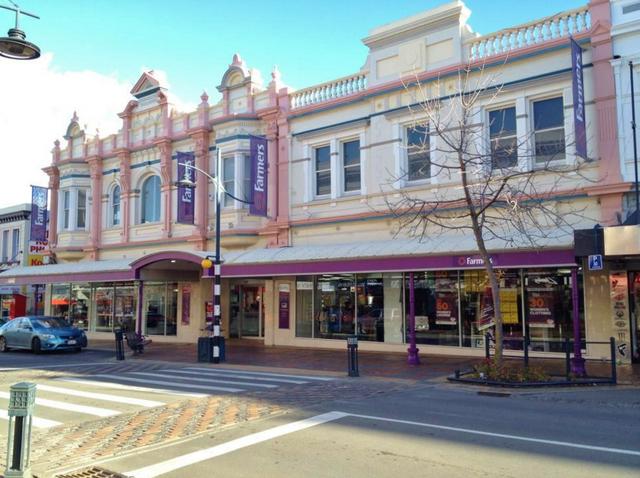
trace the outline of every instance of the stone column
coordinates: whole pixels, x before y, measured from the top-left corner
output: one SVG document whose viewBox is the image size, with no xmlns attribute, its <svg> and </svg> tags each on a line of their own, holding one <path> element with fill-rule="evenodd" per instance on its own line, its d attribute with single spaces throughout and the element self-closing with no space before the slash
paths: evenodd
<svg viewBox="0 0 640 478">
<path fill-rule="evenodd" d="M 55 166 L 44 168 L 44 172 L 49 175 L 49 182 L 48 186 L 51 192 L 49 210 L 49 235 L 48 240 L 50 249 L 56 246 L 57 242 L 57 234 L 58 208 L 58 204 L 60 180 L 59 169 Z"/>
<path fill-rule="evenodd" d="M 209 180 L 204 174 L 196 173 L 195 219 L 195 223 L 197 227 L 197 234 L 201 242 L 201 250 L 206 249 L 206 245 L 208 224 L 209 188 Z M 195 141 L 194 151 L 196 167 L 205 171 L 209 172 L 208 160 L 209 131 L 203 128 L 192 133 L 191 138 Z"/>
<path fill-rule="evenodd" d="M 121 208 L 122 218 L 121 225 L 122 229 L 121 236 L 123 243 L 129 243 L 130 211 L 131 181 L 130 156 L 130 152 L 127 150 L 120 150 L 117 154 L 119 160 L 120 172 L 121 202 Z"/>
<path fill-rule="evenodd" d="M 164 207 L 163 228 L 163 237 L 168 238 L 172 236 L 173 211 L 172 202 L 172 153 L 171 140 L 165 138 L 157 143 L 160 152 L 161 172 L 162 181 L 161 190 L 163 198 Z"/>
<path fill-rule="evenodd" d="M 91 208 L 90 237 L 90 245 L 92 258 L 97 260 L 97 251 L 100 245 L 100 237 L 102 226 L 101 220 L 102 214 L 102 159 L 96 155 L 87 159 L 90 167 L 91 185 L 91 195 L 92 199 Z"/>
</svg>

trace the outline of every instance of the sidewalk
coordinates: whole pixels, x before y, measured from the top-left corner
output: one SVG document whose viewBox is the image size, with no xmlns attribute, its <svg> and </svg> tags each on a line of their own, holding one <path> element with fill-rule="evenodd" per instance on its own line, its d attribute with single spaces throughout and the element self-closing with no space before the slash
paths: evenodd
<svg viewBox="0 0 640 478">
<path fill-rule="evenodd" d="M 226 365 L 265 367 L 272 369 L 297 369 L 342 375 L 347 373 L 347 350 L 283 347 L 270 347 L 253 340 L 232 339 L 226 341 Z M 417 366 L 408 366 L 406 353 L 365 352 L 359 351 L 359 369 L 361 377 L 414 380 L 414 381 L 441 379 L 453 374 L 456 369 L 467 370 L 482 361 L 482 357 L 468 357 L 420 354 L 421 363 Z M 155 342 L 146 348 L 144 354 L 139 356 L 127 355 L 127 360 L 160 360 L 190 363 L 197 363 L 196 344 L 162 343 Z M 640 386 L 640 365 L 619 365 L 617 369 L 619 385 L 627 385 Z M 554 375 L 564 375 L 565 363 L 563 359 L 550 358 L 548 359 L 531 359 L 531 364 L 542 366 Z M 603 377 L 610 376 L 611 366 L 609 362 L 587 361 L 586 367 L 589 375 Z M 92 341 L 91 348 L 114 350 L 113 341 Z M 522 361 L 511 358 L 507 360 Z"/>
</svg>

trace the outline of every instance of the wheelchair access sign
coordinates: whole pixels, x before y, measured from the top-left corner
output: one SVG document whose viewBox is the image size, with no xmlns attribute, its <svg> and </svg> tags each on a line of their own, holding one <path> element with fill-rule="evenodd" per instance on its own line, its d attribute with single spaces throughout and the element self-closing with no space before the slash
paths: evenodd
<svg viewBox="0 0 640 478">
<path fill-rule="evenodd" d="M 603 258 L 601 254 L 598 254 L 594 255 L 589 255 L 588 262 L 589 270 L 593 271 L 598 270 L 602 270 L 603 268 Z"/>
</svg>

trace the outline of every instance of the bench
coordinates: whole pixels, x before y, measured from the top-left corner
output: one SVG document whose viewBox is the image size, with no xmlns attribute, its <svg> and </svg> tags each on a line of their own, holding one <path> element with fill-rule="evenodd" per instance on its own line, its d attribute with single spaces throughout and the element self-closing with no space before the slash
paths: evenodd
<svg viewBox="0 0 640 478">
<path fill-rule="evenodd" d="M 152 342 L 152 341 L 144 336 L 140 336 L 134 332 L 126 332 L 125 337 L 127 344 L 132 351 L 136 354 L 142 354 L 144 351 L 144 347 Z"/>
</svg>

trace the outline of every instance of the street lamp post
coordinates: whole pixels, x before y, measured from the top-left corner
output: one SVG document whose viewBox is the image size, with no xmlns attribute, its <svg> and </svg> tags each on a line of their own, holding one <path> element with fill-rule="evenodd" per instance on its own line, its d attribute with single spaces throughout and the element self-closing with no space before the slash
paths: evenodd
<svg viewBox="0 0 640 478">
<path fill-rule="evenodd" d="M 236 200 L 249 205 L 251 201 L 243 200 L 226 191 L 221 179 L 222 163 L 220 150 L 218 147 L 216 159 L 216 176 L 212 176 L 205 171 L 189 163 L 177 163 L 187 169 L 191 169 L 206 176 L 212 183 L 215 187 L 216 209 L 215 242 L 215 253 L 212 263 L 210 255 L 206 257 L 202 262 L 203 268 L 210 269 L 213 265 L 214 275 L 213 298 L 213 363 L 220 363 L 220 332 L 221 304 L 220 300 L 221 286 L 220 224 L 221 222 L 221 199 L 225 194 Z M 178 185 L 195 189 L 195 182 L 186 176 L 177 182 Z"/>
<path fill-rule="evenodd" d="M 14 7 L 0 5 L 0 8 L 15 12 L 15 27 L 8 30 L 8 36 L 0 38 L 0 56 L 11 59 L 22 60 L 30 60 L 40 57 L 40 49 L 33 43 L 26 41 L 26 35 L 19 27 L 19 15 L 25 15 L 33 18 L 40 19 L 35 15 L 21 10 L 19 6 L 11 0 L 8 0 Z"/>
</svg>

